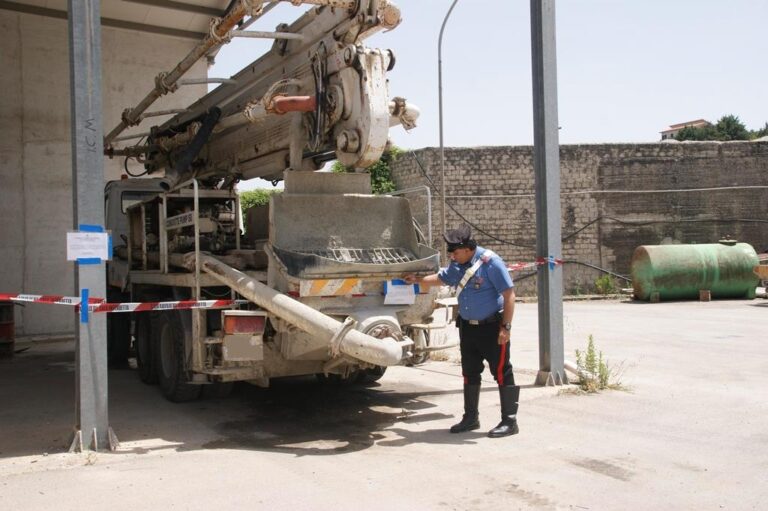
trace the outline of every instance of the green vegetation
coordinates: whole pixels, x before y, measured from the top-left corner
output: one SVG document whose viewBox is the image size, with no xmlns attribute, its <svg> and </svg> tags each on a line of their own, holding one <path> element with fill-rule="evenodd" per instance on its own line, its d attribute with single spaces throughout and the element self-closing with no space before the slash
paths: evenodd
<svg viewBox="0 0 768 511">
<path fill-rule="evenodd" d="M 247 191 L 240 193 L 240 201 L 243 214 L 248 209 L 255 206 L 267 205 L 272 195 L 283 191 L 279 189 L 272 190 L 262 189 L 257 189 L 255 190 Z"/>
<path fill-rule="evenodd" d="M 602 295 L 613 294 L 616 290 L 613 278 L 610 275 L 606 274 L 596 279 L 595 286 L 597 293 Z"/>
<path fill-rule="evenodd" d="M 608 389 L 615 390 L 621 390 L 625 388 L 620 382 L 620 378 L 622 373 L 621 366 L 617 369 L 610 367 L 605 359 L 604 361 L 602 351 L 598 351 L 595 346 L 593 337 L 591 334 L 588 339 L 588 344 L 586 352 L 575 350 L 577 366 L 579 373 L 579 383 L 580 390 L 589 393 L 596 393 L 602 390 Z"/>
<path fill-rule="evenodd" d="M 396 186 L 392 178 L 390 166 L 403 151 L 396 146 L 392 146 L 385 150 L 378 162 L 365 169 L 370 173 L 372 190 L 373 194 L 385 194 L 396 190 Z M 332 167 L 333 172 L 351 172 L 355 170 L 348 168 L 336 160 Z"/>
<path fill-rule="evenodd" d="M 736 115 L 725 115 L 713 125 L 701 127 L 684 127 L 675 135 L 675 139 L 679 141 L 689 140 L 700 141 L 710 141 L 751 140 L 768 135 L 768 122 L 761 130 L 748 130 Z"/>
</svg>

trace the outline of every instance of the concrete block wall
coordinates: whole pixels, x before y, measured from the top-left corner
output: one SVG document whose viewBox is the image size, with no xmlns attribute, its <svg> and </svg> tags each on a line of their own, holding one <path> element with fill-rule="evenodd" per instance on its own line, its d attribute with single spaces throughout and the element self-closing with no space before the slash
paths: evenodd
<svg viewBox="0 0 768 511">
<path fill-rule="evenodd" d="M 69 78 L 68 33 L 66 20 L 0 10 L 0 91 L 0 243 L 0 292 L 75 295 L 73 265 L 65 260 L 65 235 L 73 224 Z M 105 132 L 111 130 L 119 121 L 122 109 L 134 106 L 149 91 L 158 72 L 170 70 L 195 45 L 193 40 L 102 27 L 103 71 L 102 75 L 104 124 Z M 71 333 L 75 327 L 73 309 L 63 306 L 29 305 L 16 308 L 17 335 Z M 205 86 L 189 86 L 159 100 L 151 109 L 179 108 L 185 106 L 205 93 Z M 123 160 L 104 159 L 105 180 L 116 179 L 123 173 Z M 200 62 L 189 73 L 190 78 L 207 76 L 206 63 Z M 142 167 L 131 164 L 132 172 L 140 172 Z M 136 132 L 148 130 L 146 126 L 132 128 Z"/>
<path fill-rule="evenodd" d="M 639 244 L 710 243 L 727 236 L 752 244 L 758 252 L 768 249 L 768 146 L 766 142 L 693 143 L 573 145 L 561 147 L 561 200 L 563 243 L 563 259 L 591 264 L 628 276 L 632 252 Z M 534 261 L 536 233 L 532 147 L 445 148 L 446 197 L 448 205 L 446 216 L 449 229 L 465 219 L 484 230 L 476 234 L 480 244 L 497 252 L 509 263 Z M 441 246 L 440 188 L 440 156 L 437 147 L 402 154 L 394 166 L 394 179 L 399 189 L 430 184 L 434 192 L 433 210 L 435 246 Z M 564 287 L 568 294 L 592 293 L 601 272 L 574 262 L 564 266 Z M 535 276 L 518 280 L 518 294 L 535 295 Z M 624 281 L 616 280 L 617 287 L 627 286 Z"/>
</svg>

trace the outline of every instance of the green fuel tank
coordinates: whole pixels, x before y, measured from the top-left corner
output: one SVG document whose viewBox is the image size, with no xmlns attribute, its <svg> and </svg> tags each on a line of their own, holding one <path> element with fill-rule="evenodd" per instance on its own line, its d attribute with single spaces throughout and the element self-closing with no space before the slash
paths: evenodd
<svg viewBox="0 0 768 511">
<path fill-rule="evenodd" d="M 649 301 L 665 300 L 698 299 L 700 290 L 710 290 L 712 298 L 754 298 L 758 279 L 752 269 L 759 264 L 758 256 L 751 245 L 728 240 L 712 244 L 674 245 L 649 245 L 639 246 L 634 252 L 631 263 L 631 272 L 633 287 L 633 293 L 636 299 Z"/>
</svg>

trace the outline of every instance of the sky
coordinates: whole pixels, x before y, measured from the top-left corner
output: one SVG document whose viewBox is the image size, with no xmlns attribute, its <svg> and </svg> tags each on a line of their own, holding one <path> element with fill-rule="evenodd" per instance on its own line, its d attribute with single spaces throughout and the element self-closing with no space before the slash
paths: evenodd
<svg viewBox="0 0 768 511">
<path fill-rule="evenodd" d="M 659 132 L 673 124 L 701 118 L 714 122 L 724 115 L 736 114 L 749 129 L 761 129 L 768 121 L 768 0 L 559 0 L 556 5 L 558 106 L 560 144 L 632 142 L 652 142 L 660 139 Z M 499 145 L 532 145 L 533 135 L 529 1 L 519 0 L 459 0 L 446 25 L 442 46 L 444 146 L 463 147 Z M 397 59 L 395 68 L 388 74 L 391 96 L 402 96 L 422 109 L 417 128 L 409 132 L 394 127 L 389 134 L 396 146 L 413 149 L 439 146 L 437 42 L 441 25 L 452 0 L 398 0 L 404 22 L 393 31 L 377 34 L 366 41 L 366 46 L 393 49 Z M 272 42 L 238 38 L 220 51 L 208 75 L 228 78 L 267 50 Z M 250 27 L 257 30 L 272 30 L 279 22 L 291 22 L 307 9 L 285 3 L 276 8 Z M 241 188 L 272 186 L 261 180 L 253 180 Z"/>
</svg>

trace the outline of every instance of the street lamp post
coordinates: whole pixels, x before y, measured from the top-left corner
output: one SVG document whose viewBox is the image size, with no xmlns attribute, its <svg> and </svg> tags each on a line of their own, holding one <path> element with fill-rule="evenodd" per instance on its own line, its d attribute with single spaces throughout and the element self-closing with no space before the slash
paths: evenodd
<svg viewBox="0 0 768 511">
<path fill-rule="evenodd" d="M 443 21 L 439 35 L 438 46 L 438 87 L 439 109 L 439 133 L 440 155 L 441 189 L 441 217 L 442 233 L 445 233 L 447 229 L 446 210 L 446 187 L 444 157 L 443 120 L 442 83 L 442 40 L 445 27 L 450 16 L 458 0 L 453 1 Z M 447 261 L 447 252 L 443 243 L 442 253 L 443 261 Z"/>
</svg>

